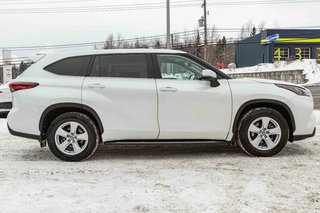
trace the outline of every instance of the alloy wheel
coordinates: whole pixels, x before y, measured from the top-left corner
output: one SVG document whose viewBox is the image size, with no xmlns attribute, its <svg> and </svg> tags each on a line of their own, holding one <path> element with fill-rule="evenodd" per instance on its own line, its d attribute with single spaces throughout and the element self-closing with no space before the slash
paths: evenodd
<svg viewBox="0 0 320 213">
<path fill-rule="evenodd" d="M 252 122 L 249 127 L 248 130 L 248 137 L 249 141 L 256 149 L 261 150 L 265 150 L 267 151 L 272 149 L 277 146 L 277 145 L 280 141 L 282 132 L 280 126 L 277 121 L 269 117 L 260 117 Z"/>
<path fill-rule="evenodd" d="M 72 121 L 73 122 L 67 122 L 58 127 L 55 134 L 55 143 L 58 149 L 63 153 L 67 155 L 75 155 L 79 154 L 87 147 L 89 138 L 87 130 L 83 127 L 80 123 Z"/>
</svg>

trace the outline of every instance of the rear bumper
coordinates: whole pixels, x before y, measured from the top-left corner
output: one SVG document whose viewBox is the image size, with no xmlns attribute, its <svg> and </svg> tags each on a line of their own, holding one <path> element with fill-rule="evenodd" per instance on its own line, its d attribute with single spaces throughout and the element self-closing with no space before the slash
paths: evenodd
<svg viewBox="0 0 320 213">
<path fill-rule="evenodd" d="M 17 132 L 11 129 L 9 125 L 7 124 L 8 129 L 11 135 L 12 135 L 25 138 L 36 140 L 40 141 L 40 136 L 38 135 L 27 134 L 25 133 Z"/>
<path fill-rule="evenodd" d="M 293 141 L 298 141 L 303 140 L 307 138 L 313 137 L 314 136 L 316 132 L 316 128 L 314 128 L 313 132 L 311 134 L 305 135 L 297 135 L 293 136 Z"/>
</svg>

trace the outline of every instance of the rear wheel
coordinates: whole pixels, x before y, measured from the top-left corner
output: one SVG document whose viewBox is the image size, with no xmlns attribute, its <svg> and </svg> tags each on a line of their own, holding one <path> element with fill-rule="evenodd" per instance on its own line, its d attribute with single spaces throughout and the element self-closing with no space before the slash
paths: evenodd
<svg viewBox="0 0 320 213">
<path fill-rule="evenodd" d="M 99 136 L 97 128 L 95 124 L 90 117 L 81 113 L 73 112 L 69 112 L 61 115 L 54 119 L 49 128 L 47 133 L 48 143 L 50 149 L 53 154 L 57 157 L 62 160 L 69 161 L 80 161 L 88 158 L 94 153 L 97 148 L 99 141 Z"/>
<path fill-rule="evenodd" d="M 242 117 L 239 123 L 237 131 L 238 141 L 239 145 L 244 151 L 250 155 L 255 156 L 269 157 L 278 154 L 284 148 L 287 143 L 289 135 L 289 128 L 287 122 L 281 114 L 277 111 L 270 108 L 255 108 L 245 113 Z"/>
</svg>

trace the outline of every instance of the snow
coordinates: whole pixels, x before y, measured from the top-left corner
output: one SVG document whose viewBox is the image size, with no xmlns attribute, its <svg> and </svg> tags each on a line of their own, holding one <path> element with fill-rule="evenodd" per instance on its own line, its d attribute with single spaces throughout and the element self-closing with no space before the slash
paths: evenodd
<svg viewBox="0 0 320 213">
<path fill-rule="evenodd" d="M 293 143 L 289 143 L 282 153 L 272 158 L 256 158 L 246 156 L 240 149 L 222 143 L 208 144 L 160 145 L 116 145 L 100 146 L 95 155 L 89 160 L 77 163 L 63 162 L 56 159 L 47 148 L 40 149 L 38 142 L 12 136 L 8 132 L 5 119 L 0 119 L 0 212 L 154 212 L 283 212 L 320 212 L 320 132 L 313 138 Z M 314 111 L 317 118 L 317 128 L 320 129 L 320 111 Z"/>
<path fill-rule="evenodd" d="M 306 85 L 311 85 L 320 83 L 320 64 L 314 59 L 303 59 L 305 60 L 297 61 L 291 61 L 287 62 L 285 61 L 281 61 L 273 63 L 262 63 L 255 66 L 231 69 L 223 69 L 222 72 L 223 70 L 226 74 L 239 73 L 248 73 L 257 72 L 274 71 L 295 70 L 302 69 L 305 71 L 302 73 L 306 74 L 306 79 L 308 79 L 309 80 Z"/>
</svg>

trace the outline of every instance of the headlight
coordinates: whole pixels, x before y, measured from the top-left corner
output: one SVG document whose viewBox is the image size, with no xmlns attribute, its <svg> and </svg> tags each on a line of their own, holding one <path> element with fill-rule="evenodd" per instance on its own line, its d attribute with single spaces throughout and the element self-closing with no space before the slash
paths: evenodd
<svg viewBox="0 0 320 213">
<path fill-rule="evenodd" d="M 289 85 L 281 84 L 274 84 L 279 87 L 290 91 L 298 95 L 302 96 L 306 96 L 311 97 L 311 96 L 310 92 L 306 89 L 302 87 Z"/>
</svg>

